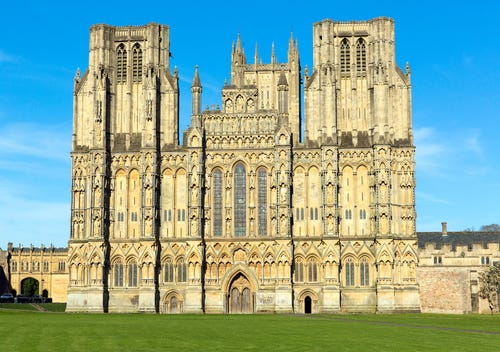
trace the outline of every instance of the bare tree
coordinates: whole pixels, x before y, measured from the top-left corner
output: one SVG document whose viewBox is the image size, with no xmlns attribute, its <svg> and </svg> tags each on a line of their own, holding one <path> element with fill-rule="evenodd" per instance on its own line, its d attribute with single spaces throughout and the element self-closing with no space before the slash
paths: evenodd
<svg viewBox="0 0 500 352">
<path fill-rule="evenodd" d="M 489 307 L 492 314 L 497 305 L 498 299 L 498 294 L 500 290 L 500 264 L 496 264 L 491 266 L 486 270 L 480 274 L 479 278 L 480 284 L 479 297 L 483 298 L 488 300 Z"/>
<path fill-rule="evenodd" d="M 481 226 L 480 231 L 489 232 L 500 232 L 500 225 L 496 224 L 492 224 L 488 225 L 485 225 Z"/>
</svg>

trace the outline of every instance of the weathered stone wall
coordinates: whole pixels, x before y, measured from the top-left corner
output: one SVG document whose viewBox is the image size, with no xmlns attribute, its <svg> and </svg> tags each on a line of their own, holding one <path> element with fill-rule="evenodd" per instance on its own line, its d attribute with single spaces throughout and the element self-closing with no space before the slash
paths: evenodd
<svg viewBox="0 0 500 352">
<path fill-rule="evenodd" d="M 418 267 L 418 275 L 420 287 L 421 312 L 446 313 L 468 313 L 472 312 L 471 295 L 471 278 L 470 268 L 466 267 Z"/>
</svg>

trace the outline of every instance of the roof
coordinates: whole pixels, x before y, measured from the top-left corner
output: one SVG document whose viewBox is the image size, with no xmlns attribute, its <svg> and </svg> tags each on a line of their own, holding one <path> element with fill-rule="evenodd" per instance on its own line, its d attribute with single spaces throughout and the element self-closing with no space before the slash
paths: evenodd
<svg viewBox="0 0 500 352">
<path fill-rule="evenodd" d="M 462 246 L 477 243 L 483 244 L 488 243 L 500 243 L 500 232 L 449 232 L 445 235 L 441 232 L 418 232 L 417 235 L 419 248 L 425 248 L 426 244 L 431 244 L 444 245 L 448 244 L 454 246 Z"/>
</svg>

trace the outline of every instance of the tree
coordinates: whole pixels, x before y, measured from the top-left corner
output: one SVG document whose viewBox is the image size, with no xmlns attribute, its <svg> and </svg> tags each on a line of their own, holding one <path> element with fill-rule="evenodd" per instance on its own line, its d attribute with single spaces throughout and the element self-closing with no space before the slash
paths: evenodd
<svg viewBox="0 0 500 352">
<path fill-rule="evenodd" d="M 488 225 L 484 225 L 480 227 L 480 231 L 487 232 L 500 232 L 500 225 L 496 224 L 492 224 Z"/>
<path fill-rule="evenodd" d="M 491 313 L 493 313 L 494 308 L 497 306 L 498 296 L 500 289 L 500 264 L 496 263 L 480 274 L 479 279 L 480 283 L 479 296 L 484 299 L 487 299 Z"/>
</svg>

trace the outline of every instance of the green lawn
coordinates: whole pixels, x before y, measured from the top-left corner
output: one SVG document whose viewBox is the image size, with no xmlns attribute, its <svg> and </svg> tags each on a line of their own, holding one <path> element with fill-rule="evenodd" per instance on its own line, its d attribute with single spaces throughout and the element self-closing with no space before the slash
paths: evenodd
<svg viewBox="0 0 500 352">
<path fill-rule="evenodd" d="M 289 315 L 157 315 L 135 314 L 70 314 L 4 310 L 0 309 L 0 335 L 2 339 L 2 351 L 138 351 L 334 351 L 500 351 L 500 315 L 428 315 L 420 314 L 398 315 L 311 315 L 307 316 Z"/>
</svg>

